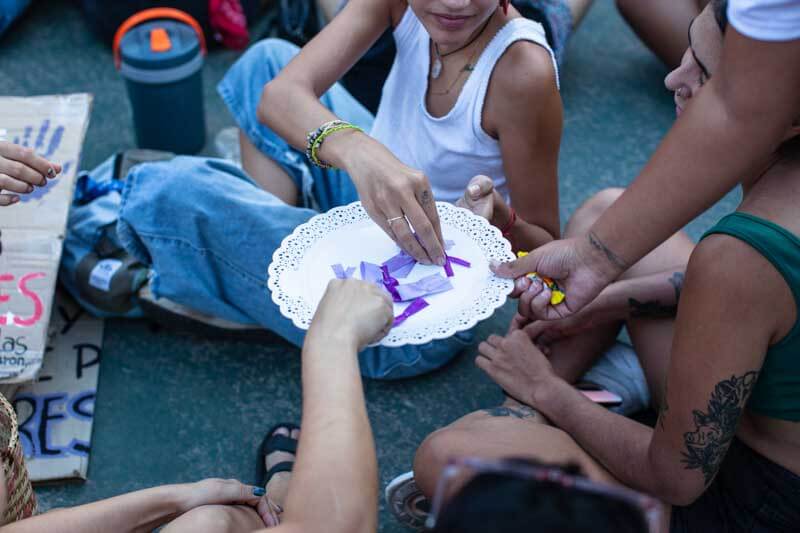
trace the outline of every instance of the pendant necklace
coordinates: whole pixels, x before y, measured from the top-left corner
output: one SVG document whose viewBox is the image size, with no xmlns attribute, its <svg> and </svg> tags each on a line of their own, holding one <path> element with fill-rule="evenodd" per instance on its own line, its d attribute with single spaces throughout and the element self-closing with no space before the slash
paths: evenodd
<svg viewBox="0 0 800 533">
<path fill-rule="evenodd" d="M 431 76 L 434 80 L 439 78 L 443 69 L 443 64 L 442 59 L 448 56 L 461 51 L 473 44 L 483 33 L 487 28 L 493 17 L 493 15 L 491 15 L 477 34 L 464 45 L 455 50 L 442 54 L 440 52 L 438 43 L 433 42 L 434 48 L 434 54 L 435 56 L 433 64 L 431 68 Z"/>
</svg>

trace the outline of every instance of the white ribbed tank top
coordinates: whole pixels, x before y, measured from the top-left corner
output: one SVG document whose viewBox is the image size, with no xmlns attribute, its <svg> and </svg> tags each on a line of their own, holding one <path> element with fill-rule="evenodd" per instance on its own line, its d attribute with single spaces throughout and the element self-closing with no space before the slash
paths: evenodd
<svg viewBox="0 0 800 533">
<path fill-rule="evenodd" d="M 404 164 L 423 171 L 430 181 L 434 197 L 439 201 L 456 202 L 472 177 L 479 174 L 491 177 L 497 190 L 509 201 L 499 142 L 487 134 L 482 127 L 482 111 L 492 72 L 497 62 L 509 46 L 519 40 L 531 41 L 547 49 L 551 56 L 558 81 L 558 71 L 554 55 L 546 40 L 544 29 L 540 24 L 525 18 L 513 19 L 501 28 L 482 53 L 450 112 L 437 119 L 428 112 L 425 101 L 430 64 L 429 47 L 429 36 L 411 8 L 407 8 L 401 21 L 394 31 L 397 53 L 389 75 L 384 86 L 379 107 L 370 135 L 381 142 Z"/>
</svg>

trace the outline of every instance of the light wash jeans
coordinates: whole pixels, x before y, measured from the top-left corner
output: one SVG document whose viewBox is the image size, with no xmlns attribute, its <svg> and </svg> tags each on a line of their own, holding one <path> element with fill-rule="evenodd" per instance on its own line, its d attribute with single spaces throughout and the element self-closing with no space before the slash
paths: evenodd
<svg viewBox="0 0 800 533">
<path fill-rule="evenodd" d="M 302 152 L 294 149 L 256 119 L 256 108 L 263 88 L 297 53 L 297 47 L 283 41 L 269 39 L 254 45 L 231 69 L 217 89 L 239 125 L 255 146 L 285 169 L 302 192 L 302 207 L 290 206 L 259 187 L 240 169 L 222 160 L 192 157 L 178 157 L 168 162 L 140 164 L 129 173 L 122 195 L 117 232 L 119 239 L 130 253 L 153 269 L 152 288 L 157 297 L 165 297 L 201 312 L 236 322 L 261 325 L 299 346 L 303 341 L 304 333 L 283 316 L 272 301 L 267 284 L 267 269 L 273 253 L 293 230 L 319 212 L 357 200 L 356 190 L 346 173 L 336 170 L 323 170 L 309 164 Z M 370 347 L 359 355 L 362 374 L 370 378 L 395 379 L 418 375 L 441 367 L 475 339 L 470 330 L 447 339 L 418 346 L 398 348 Z M 339 85 L 335 85 L 320 100 L 338 116 L 368 130 L 374 117 Z"/>
</svg>

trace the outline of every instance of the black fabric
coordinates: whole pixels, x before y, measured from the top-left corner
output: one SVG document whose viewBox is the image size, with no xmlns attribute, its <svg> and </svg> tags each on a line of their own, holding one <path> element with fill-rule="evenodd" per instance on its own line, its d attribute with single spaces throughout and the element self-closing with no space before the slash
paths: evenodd
<svg viewBox="0 0 800 533">
<path fill-rule="evenodd" d="M 265 481 L 264 482 L 264 486 L 269 483 L 269 482 L 274 475 L 281 472 L 291 472 L 293 468 L 294 461 L 288 461 L 279 463 L 274 466 L 267 472 Z"/>
<path fill-rule="evenodd" d="M 296 454 L 297 446 L 297 440 L 287 436 L 281 435 L 274 435 L 267 440 L 266 447 L 267 454 L 277 451 L 286 452 Z"/>
<path fill-rule="evenodd" d="M 800 477 L 762 456 L 735 438 L 715 479 L 698 500 L 686 507 L 672 507 L 670 533 L 716 532 L 737 533 L 800 532 Z"/>
</svg>

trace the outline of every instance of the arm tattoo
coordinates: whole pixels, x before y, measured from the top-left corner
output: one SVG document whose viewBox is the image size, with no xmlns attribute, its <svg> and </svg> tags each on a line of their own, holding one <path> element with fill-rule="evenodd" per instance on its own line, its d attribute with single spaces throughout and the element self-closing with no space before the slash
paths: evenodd
<svg viewBox="0 0 800 533">
<path fill-rule="evenodd" d="M 677 313 L 678 303 L 683 284 L 684 276 L 683 272 L 675 272 L 668 281 L 672 285 L 675 292 L 675 303 L 672 305 L 663 305 L 657 300 L 653 300 L 645 302 L 641 302 L 633 298 L 629 298 L 629 303 L 631 316 L 637 318 L 668 318 L 675 317 Z"/>
<path fill-rule="evenodd" d="M 588 238 L 591 245 L 596 249 L 602 252 L 606 257 L 614 266 L 623 271 L 628 269 L 628 266 L 625 261 L 608 248 L 591 230 L 588 234 Z"/>
<path fill-rule="evenodd" d="M 693 411 L 695 430 L 684 434 L 684 440 L 686 451 L 682 453 L 682 462 L 687 470 L 699 469 L 703 473 L 706 486 L 710 484 L 718 470 L 735 434 L 738 422 L 757 380 L 758 372 L 751 371 L 739 377 L 734 376 L 717 384 L 711 395 L 706 413 L 698 410 Z"/>
<path fill-rule="evenodd" d="M 493 417 L 513 417 L 519 419 L 526 419 L 535 417 L 539 415 L 538 411 L 530 407 L 521 405 L 513 408 L 502 406 L 487 409 L 483 409 L 483 412 Z"/>
<path fill-rule="evenodd" d="M 431 194 L 430 190 L 425 189 L 427 190 L 422 191 L 420 200 L 422 205 L 426 205 L 430 203 L 431 199 Z"/>
<path fill-rule="evenodd" d="M 668 318 L 676 316 L 677 306 L 673 305 L 663 305 L 657 300 L 653 300 L 645 302 L 641 302 L 633 298 L 629 298 L 628 302 L 630 307 L 630 313 L 632 317 L 639 318 Z"/>
</svg>

